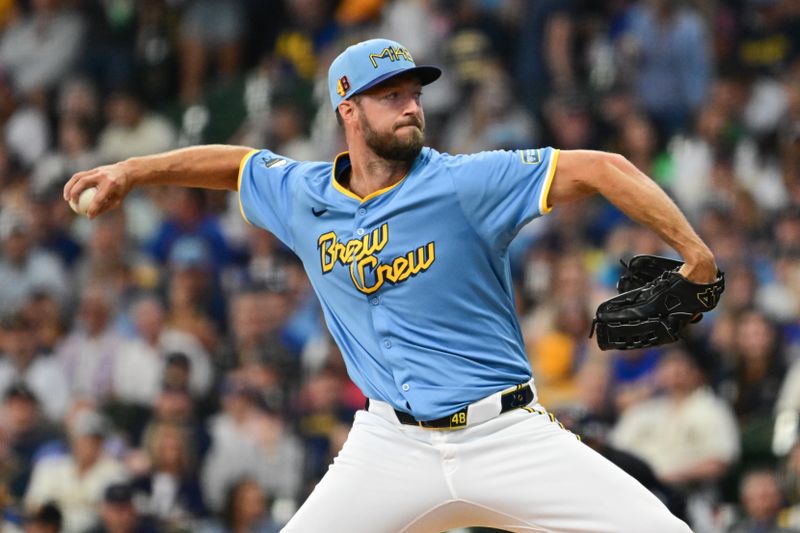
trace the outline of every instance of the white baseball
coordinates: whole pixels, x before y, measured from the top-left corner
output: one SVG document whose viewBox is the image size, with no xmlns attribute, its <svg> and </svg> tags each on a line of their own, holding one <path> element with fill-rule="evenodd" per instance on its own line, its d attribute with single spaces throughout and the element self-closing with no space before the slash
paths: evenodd
<svg viewBox="0 0 800 533">
<path fill-rule="evenodd" d="M 77 213 L 85 216 L 89 207 L 97 191 L 97 187 L 91 187 L 82 191 L 77 202 L 70 200 L 69 203 L 70 207 Z"/>
</svg>

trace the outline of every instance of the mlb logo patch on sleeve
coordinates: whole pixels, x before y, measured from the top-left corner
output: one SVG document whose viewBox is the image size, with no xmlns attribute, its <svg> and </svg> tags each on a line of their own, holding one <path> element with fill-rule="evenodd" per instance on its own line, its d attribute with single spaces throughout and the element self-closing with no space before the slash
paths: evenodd
<svg viewBox="0 0 800 533">
<path fill-rule="evenodd" d="M 287 160 L 282 158 L 273 158 L 269 159 L 265 158 L 262 158 L 263 165 L 267 168 L 273 168 L 283 166 L 287 164 Z"/>
<path fill-rule="evenodd" d="M 526 150 L 521 150 L 520 153 L 522 163 L 527 164 L 536 164 L 541 163 L 540 150 L 534 149 L 528 149 Z"/>
</svg>

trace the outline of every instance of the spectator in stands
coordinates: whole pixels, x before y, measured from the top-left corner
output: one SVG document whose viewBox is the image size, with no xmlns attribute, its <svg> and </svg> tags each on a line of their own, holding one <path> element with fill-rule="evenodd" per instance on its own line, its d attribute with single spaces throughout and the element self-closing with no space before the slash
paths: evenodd
<svg viewBox="0 0 800 533">
<path fill-rule="evenodd" d="M 16 311 L 35 290 L 44 290 L 56 295 L 60 304 L 64 304 L 68 293 L 66 272 L 56 256 L 48 252 L 35 248 L 33 244 L 30 223 L 19 213 L 4 209 L 0 215 L 0 242 L 2 246 L 2 255 L 0 255 L 0 309 L 7 311 Z"/>
<path fill-rule="evenodd" d="M 46 190 L 37 191 L 30 196 L 30 208 L 31 236 L 35 247 L 54 255 L 64 267 L 71 270 L 82 254 L 82 245 L 70 231 L 70 226 L 74 213 L 64 201 L 60 192 L 61 183 L 49 186 Z"/>
<path fill-rule="evenodd" d="M 122 402 L 151 406 L 164 383 L 166 358 L 170 353 L 182 353 L 187 359 L 190 370 L 189 389 L 196 397 L 201 397 L 208 393 L 212 382 L 212 372 L 210 355 L 194 336 L 166 326 L 164 307 L 155 295 L 141 297 L 134 305 L 131 312 L 137 336 L 119 350 L 114 362 L 113 377 L 113 388 L 116 398 Z"/>
<path fill-rule="evenodd" d="M 590 358 L 579 370 L 576 377 L 577 385 L 576 389 L 577 395 L 572 402 L 562 404 L 555 412 L 558 418 L 569 428 L 591 428 L 596 437 L 606 441 L 612 428 L 615 417 L 612 394 L 613 385 L 611 371 L 607 362 L 602 356 Z"/>
<path fill-rule="evenodd" d="M 34 458 L 40 447 L 63 436 L 56 425 L 44 420 L 41 413 L 38 398 L 30 388 L 23 383 L 16 383 L 6 390 L 0 414 L 0 430 L 5 437 L 10 454 L 9 462 L 10 470 L 8 479 L 11 495 L 18 500 L 22 498 L 26 492 L 32 469 Z"/>
<path fill-rule="evenodd" d="M 251 531 L 257 531 L 261 533 L 277 533 L 281 527 L 273 521 L 269 511 L 270 499 L 256 481 L 245 479 L 232 486 L 228 493 L 223 514 L 226 528 L 224 530 L 233 533 L 245 533 Z"/>
<path fill-rule="evenodd" d="M 33 0 L 31 4 L 32 10 L 16 19 L 9 27 L 5 28 L 0 43 L 0 66 L 10 72 L 16 89 L 23 93 L 36 89 L 49 90 L 73 68 L 79 56 L 85 31 L 85 21 L 76 13 L 65 8 L 66 3 L 59 0 Z"/>
<path fill-rule="evenodd" d="M 498 67 L 496 72 L 482 72 L 481 77 L 466 107 L 466 112 L 457 114 L 451 119 L 443 133 L 443 143 L 451 153 L 471 153 L 484 149 L 514 149 L 534 145 L 535 126 L 533 120 L 526 114 L 515 100 L 511 80 Z"/>
<path fill-rule="evenodd" d="M 166 320 L 170 328 L 189 335 L 198 341 L 207 351 L 213 351 L 218 348 L 220 323 L 214 320 L 210 314 L 210 304 L 207 300 L 205 291 L 212 282 L 207 265 L 203 264 L 194 264 L 193 260 L 184 258 L 178 259 L 177 253 L 172 256 L 171 275 L 167 300 L 167 311 Z"/>
<path fill-rule="evenodd" d="M 553 326 L 551 330 L 537 337 L 536 341 L 529 345 L 529 355 L 534 374 L 537 380 L 537 389 L 543 401 L 552 409 L 557 409 L 560 404 L 568 403 L 576 397 L 577 391 L 576 375 L 586 359 L 596 352 L 595 346 L 586 334 L 591 324 L 588 308 L 584 302 L 564 300 L 558 304 Z"/>
<path fill-rule="evenodd" d="M 635 51 L 633 60 L 636 66 L 638 97 L 644 108 L 665 136 L 681 131 L 689 126 L 692 115 L 705 102 L 711 79 L 710 46 L 706 24 L 692 8 L 681 6 L 670 0 L 653 0 L 632 6 L 629 15 L 629 29 L 627 35 L 631 49 Z"/>
<path fill-rule="evenodd" d="M 573 56 L 577 30 L 576 25 L 575 1 L 544 0 L 539 2 L 524 2 L 522 21 L 519 25 L 519 45 L 516 50 L 515 69 L 519 85 L 522 90 L 523 102 L 533 112 L 537 112 L 546 97 L 553 93 L 574 87 L 578 82 L 577 64 Z"/>
<path fill-rule="evenodd" d="M 63 370 L 59 361 L 51 354 L 40 352 L 36 342 L 37 338 L 30 322 L 24 315 L 19 313 L 0 319 L 0 352 L 3 356 L 0 360 L 0 396 L 5 394 L 21 383 L 30 389 L 36 397 L 41 399 L 42 413 L 52 421 L 61 421 L 66 411 L 71 397 L 69 385 L 63 374 Z"/>
<path fill-rule="evenodd" d="M 740 483 L 739 496 L 743 513 L 742 518 L 728 529 L 728 533 L 791 533 L 798 530 L 792 528 L 785 528 L 778 525 L 779 512 L 783 506 L 784 502 L 779 483 L 775 474 L 768 470 L 755 470 L 747 473 Z"/>
<path fill-rule="evenodd" d="M 304 444 L 305 452 L 305 476 L 310 482 L 304 489 L 309 492 L 315 483 L 321 479 L 330 463 L 341 448 L 354 415 L 355 409 L 347 401 L 347 391 L 346 376 L 338 372 L 332 364 L 306 379 L 300 398 L 301 404 L 298 415 L 298 430 Z"/>
<path fill-rule="evenodd" d="M 58 504 L 64 515 L 64 533 L 81 533 L 95 522 L 95 507 L 100 501 L 107 485 L 125 478 L 125 470 L 121 464 L 104 453 L 103 448 L 104 438 L 109 429 L 107 421 L 95 411 L 83 409 L 74 413 L 68 424 L 70 444 L 70 452 L 64 455 L 49 456 L 42 458 L 35 464 L 29 486 L 24 500 L 26 508 L 33 509 L 51 500 Z"/>
<path fill-rule="evenodd" d="M 667 168 L 668 164 L 663 155 L 658 153 L 658 138 L 652 124 L 645 116 L 633 113 L 621 119 L 620 146 L 620 153 L 626 157 L 640 170 L 660 183 L 664 183 L 669 177 Z"/>
<path fill-rule="evenodd" d="M 157 279 L 149 279 L 145 273 L 135 271 L 137 267 L 144 270 L 147 266 L 142 255 L 137 253 L 132 240 L 126 232 L 126 217 L 122 211 L 118 211 L 112 216 L 106 218 L 102 224 L 92 225 L 84 246 L 84 253 L 73 269 L 77 283 L 81 286 L 93 284 L 104 284 L 114 293 L 123 297 L 137 287 L 148 288 L 156 283 Z M 158 273 L 154 273 L 149 278 L 156 278 Z"/>
<path fill-rule="evenodd" d="M 202 89 L 208 70 L 208 63 L 211 58 L 216 60 L 216 71 L 218 79 L 229 81 L 239 70 L 242 52 L 241 47 L 244 28 L 244 16 L 240 0 L 191 0 L 182 19 L 180 48 L 181 82 L 180 94 L 182 102 L 186 104 L 197 103 L 202 93 Z"/>
<path fill-rule="evenodd" d="M 66 331 L 65 318 L 55 298 L 49 292 L 36 292 L 28 300 L 20 312 L 31 325 L 38 349 L 44 353 L 53 353 L 58 342 L 60 342 Z"/>
<path fill-rule="evenodd" d="M 113 392 L 113 375 L 115 362 L 126 345 L 125 339 L 114 329 L 115 307 L 118 294 L 106 285 L 89 285 L 82 288 L 77 320 L 70 333 L 61 345 L 56 353 L 61 362 L 72 393 L 77 396 L 86 396 L 100 400 L 109 399 Z"/>
<path fill-rule="evenodd" d="M 46 191 L 54 186 L 61 186 L 67 178 L 76 172 L 95 167 L 101 163 L 100 157 L 94 150 L 94 135 L 93 126 L 88 119 L 77 116 L 65 116 L 61 121 L 58 128 L 58 144 L 56 149 L 45 154 L 35 165 L 32 176 L 32 188 L 36 191 Z"/>
<path fill-rule="evenodd" d="M 222 508 L 226 491 L 239 479 L 245 476 L 253 477 L 265 489 L 277 497 L 293 500 L 297 498 L 300 488 L 303 456 L 301 443 L 292 433 L 278 414 L 266 411 L 261 405 L 258 395 L 232 378 L 227 382 L 223 391 L 223 410 L 209 421 L 212 445 L 203 468 L 203 483 L 204 493 L 210 506 L 218 511 Z"/>
<path fill-rule="evenodd" d="M 150 468 L 136 476 L 131 485 L 140 509 L 157 522 L 163 530 L 191 529 L 196 521 L 207 514 L 200 485 L 193 445 L 192 437 L 182 425 L 162 423 L 150 426 L 144 440 L 145 451 Z"/>
<path fill-rule="evenodd" d="M 664 356 L 658 367 L 658 383 L 665 394 L 635 405 L 623 413 L 612 434 L 611 441 L 613 445 L 638 455 L 651 465 L 661 480 L 675 486 L 686 486 L 690 484 L 716 482 L 727 471 L 739 453 L 738 429 L 731 409 L 708 388 L 704 386 L 704 377 L 691 355 L 681 348 L 672 348 Z"/>
<path fill-rule="evenodd" d="M 64 80 L 59 87 L 58 98 L 54 108 L 59 118 L 68 118 L 81 121 L 91 127 L 91 131 L 95 131 L 95 127 L 100 123 L 100 102 L 96 85 L 90 77 L 73 76 Z M 96 146 L 96 137 L 92 136 L 92 147 Z"/>
<path fill-rule="evenodd" d="M 281 330 L 290 313 L 290 303 L 286 293 L 267 290 L 250 290 L 232 295 L 230 307 L 230 335 L 220 352 L 221 357 L 218 361 L 222 369 L 232 369 L 242 365 L 269 361 L 285 370 L 292 368 L 297 362 L 294 356 L 283 344 Z"/>
<path fill-rule="evenodd" d="M 729 369 L 726 377 L 718 387 L 734 408 L 743 432 L 757 441 L 763 441 L 758 435 L 765 436 L 771 433 L 772 427 L 768 418 L 773 412 L 785 371 L 783 351 L 776 328 L 761 311 L 751 310 L 739 315 L 735 338 L 734 351 L 730 360 L 734 365 Z"/>
<path fill-rule="evenodd" d="M 190 436 L 197 464 L 201 464 L 210 445 L 210 438 L 205 423 L 205 418 L 210 413 L 197 409 L 187 388 L 165 386 L 155 400 L 152 415 L 143 434 L 148 435 L 157 427 L 161 425 L 177 426 L 183 429 L 184 433 Z M 144 444 L 143 439 L 134 439 L 134 443 Z"/>
<path fill-rule="evenodd" d="M 138 96 L 131 91 L 119 91 L 109 96 L 106 104 L 107 126 L 101 131 L 98 143 L 98 149 L 101 158 L 107 161 L 116 161 L 135 156 L 167 150 L 175 146 L 176 134 L 172 125 L 164 118 L 154 113 L 147 111 Z"/>
<path fill-rule="evenodd" d="M 99 524 L 85 531 L 85 533 L 158 533 L 162 531 L 154 524 L 140 513 L 134 504 L 134 494 L 130 484 L 122 482 L 109 485 L 104 491 L 102 501 L 99 505 Z"/>
<path fill-rule="evenodd" d="M 58 506 L 53 503 L 48 503 L 27 514 L 24 519 L 24 529 L 25 533 L 61 533 L 63 522 L 63 516 Z"/>
</svg>

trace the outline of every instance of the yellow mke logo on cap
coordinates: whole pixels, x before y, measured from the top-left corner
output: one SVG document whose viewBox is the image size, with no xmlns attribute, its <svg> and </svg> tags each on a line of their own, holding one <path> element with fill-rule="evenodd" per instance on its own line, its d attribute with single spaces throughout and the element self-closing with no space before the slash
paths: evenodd
<svg viewBox="0 0 800 533">
<path fill-rule="evenodd" d="M 369 54 L 369 58 L 374 68 L 378 69 L 378 64 L 375 59 L 382 59 L 387 58 L 392 62 L 403 60 L 408 61 L 413 63 L 413 59 L 409 51 L 404 47 L 387 47 L 377 54 L 373 53 Z"/>
</svg>

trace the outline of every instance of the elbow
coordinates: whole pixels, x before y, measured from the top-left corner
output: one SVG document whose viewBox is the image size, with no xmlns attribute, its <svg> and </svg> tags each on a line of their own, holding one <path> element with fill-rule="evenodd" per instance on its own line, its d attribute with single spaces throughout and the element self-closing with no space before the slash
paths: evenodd
<svg viewBox="0 0 800 533">
<path fill-rule="evenodd" d="M 604 170 L 603 174 L 612 174 L 620 172 L 627 174 L 629 174 L 631 170 L 635 168 L 633 164 L 624 156 L 618 153 L 604 152 L 599 152 L 599 154 L 596 168 L 601 168 Z"/>
<path fill-rule="evenodd" d="M 606 182 L 625 182 L 632 185 L 632 181 L 639 181 L 643 179 L 648 182 L 652 181 L 644 174 L 629 160 L 623 155 L 616 153 L 605 152 L 597 163 L 597 168 L 602 169 L 599 173 Z"/>
<path fill-rule="evenodd" d="M 630 176 L 635 172 L 635 166 L 624 156 L 617 153 L 596 151 L 598 152 L 591 152 L 591 160 L 587 162 L 586 168 L 595 170 L 594 171 L 585 173 L 582 185 L 593 192 L 602 194 L 609 187 L 620 181 L 620 178 Z"/>
</svg>

